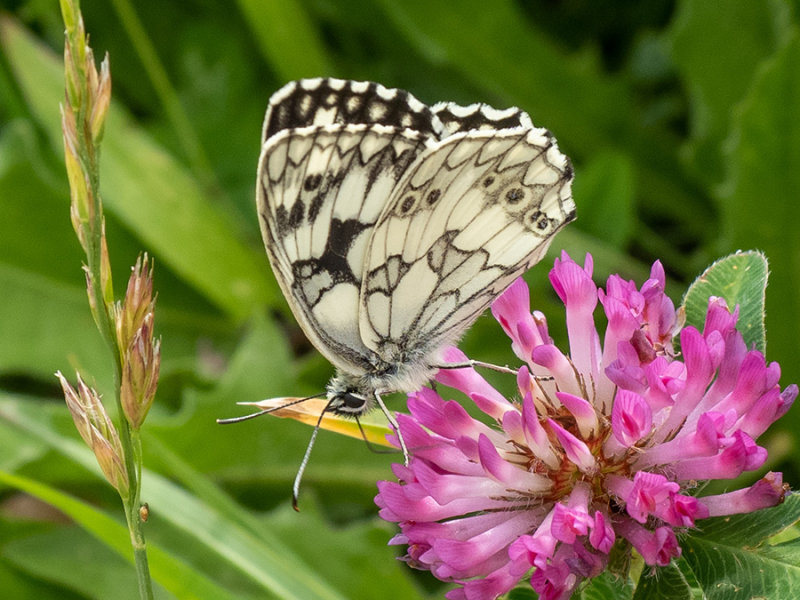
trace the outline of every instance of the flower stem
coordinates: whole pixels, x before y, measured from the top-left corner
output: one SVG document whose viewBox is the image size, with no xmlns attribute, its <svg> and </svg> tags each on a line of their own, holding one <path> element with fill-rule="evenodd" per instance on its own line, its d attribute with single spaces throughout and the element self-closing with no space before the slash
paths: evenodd
<svg viewBox="0 0 800 600">
<path fill-rule="evenodd" d="M 143 529 L 143 523 L 140 513 L 141 502 L 140 497 L 141 487 L 139 483 L 141 479 L 141 439 L 138 430 L 131 432 L 128 424 L 123 418 L 123 429 L 128 430 L 131 444 L 133 451 L 131 461 L 126 460 L 126 465 L 130 462 L 134 463 L 130 466 L 137 470 L 133 473 L 129 472 L 136 484 L 131 487 L 131 494 L 125 501 L 125 507 L 126 517 L 130 534 L 137 574 L 137 579 L 142 600 L 153 600 L 153 593 L 146 550 L 146 544 Z"/>
<path fill-rule="evenodd" d="M 110 100 L 111 82 L 107 57 L 98 73 L 92 51 L 88 44 L 78 0 L 61 0 L 61 10 L 66 29 L 65 62 L 66 101 L 62 109 L 62 123 L 65 149 L 65 160 L 71 193 L 71 215 L 74 228 L 86 255 L 85 271 L 89 303 L 96 324 L 112 355 L 115 394 L 120 420 L 117 428 L 108 420 L 97 393 L 83 385 L 80 395 L 64 383 L 67 400 L 80 431 L 98 432 L 84 438 L 95 453 L 109 480 L 119 493 L 123 503 L 135 559 L 140 598 L 150 600 L 154 597 L 149 569 L 140 506 L 142 456 L 139 430 L 133 427 L 123 407 L 122 388 L 124 371 L 130 359 L 128 350 L 129 340 L 118 336 L 118 325 L 122 320 L 140 327 L 142 323 L 130 317 L 130 313 L 139 314 L 141 307 L 132 302 L 123 308 L 115 303 L 105 231 L 103 207 L 99 190 L 99 152 L 105 119 Z M 152 315 L 147 318 L 146 332 L 150 334 L 142 343 L 152 344 Z M 155 368 L 147 374 L 157 379 L 157 341 L 150 356 L 156 353 Z M 144 308 L 151 313 L 153 305 L 148 294 L 143 301 Z M 137 428 L 143 419 L 145 411 L 135 421 Z"/>
</svg>

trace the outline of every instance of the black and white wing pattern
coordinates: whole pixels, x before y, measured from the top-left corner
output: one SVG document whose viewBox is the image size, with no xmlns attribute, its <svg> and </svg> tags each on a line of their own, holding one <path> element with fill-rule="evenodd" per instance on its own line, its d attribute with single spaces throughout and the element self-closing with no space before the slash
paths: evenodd
<svg viewBox="0 0 800 600">
<path fill-rule="evenodd" d="M 513 279 L 541 258 L 555 233 L 576 215 L 570 192 L 572 169 L 547 130 L 535 128 L 526 113 L 514 108 L 501 111 L 480 104 L 464 107 L 447 102 L 428 107 L 406 92 L 371 83 L 328 79 L 310 79 L 289 83 L 273 95 L 264 123 L 258 172 L 257 203 L 262 233 L 274 273 L 294 313 L 310 340 L 339 370 L 329 387 L 329 397 L 343 397 L 331 410 L 358 414 L 369 407 L 365 399 L 380 391 L 410 391 L 423 384 L 435 368 L 437 350 L 455 339 Z"/>
<path fill-rule="evenodd" d="M 273 97 L 265 122 L 265 136 L 258 170 L 257 203 L 262 233 L 274 273 L 296 317 L 311 341 L 335 366 L 349 373 L 361 374 L 374 363 L 373 353 L 361 341 L 358 325 L 359 296 L 367 244 L 374 224 L 382 212 L 391 191 L 407 168 L 429 144 L 428 138 L 416 130 L 364 122 L 360 115 L 368 115 L 367 97 L 330 80 L 314 80 L 316 87 L 307 82 L 291 83 Z M 423 122 L 423 116 L 409 109 L 406 118 L 387 100 L 387 111 L 404 121 Z M 433 113 L 419 102 L 420 112 L 430 121 Z M 405 98 L 393 98 L 401 106 L 410 106 Z M 379 94 L 386 90 L 373 85 L 372 94 Z M 341 122 L 345 116 L 356 122 Z M 356 101 L 364 103 L 357 109 Z"/>
<path fill-rule="evenodd" d="M 570 191 L 572 172 L 569 163 L 547 131 L 513 124 L 518 120 L 506 118 L 509 128 L 461 129 L 428 148 L 409 169 L 393 191 L 387 205 L 372 231 L 361 294 L 360 332 L 364 342 L 386 361 L 397 360 L 411 350 L 424 357 L 456 339 L 516 277 L 540 260 L 557 231 L 575 216 Z M 476 115 L 467 116 L 466 122 L 476 123 L 481 110 L 476 107 Z"/>
<path fill-rule="evenodd" d="M 291 82 L 271 96 L 262 131 L 262 144 L 280 131 L 312 126 L 316 127 L 337 124 L 379 125 L 415 131 L 424 136 L 438 138 L 445 132 L 441 119 L 434 115 L 433 109 L 424 104 L 404 90 L 390 89 L 374 82 L 361 82 L 328 78 L 319 78 Z"/>
</svg>

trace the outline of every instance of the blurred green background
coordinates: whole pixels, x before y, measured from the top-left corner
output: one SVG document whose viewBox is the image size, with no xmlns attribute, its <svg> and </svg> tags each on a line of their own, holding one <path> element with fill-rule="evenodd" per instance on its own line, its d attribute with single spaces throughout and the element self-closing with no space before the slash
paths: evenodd
<svg viewBox="0 0 800 600">
<path fill-rule="evenodd" d="M 156 257 L 157 331 L 162 337 L 163 364 L 159 393 L 144 429 L 145 466 L 143 497 L 152 509 L 147 531 L 154 576 L 173 594 L 159 588 L 159 598 L 434 598 L 444 593 L 441 583 L 406 568 L 385 544 L 395 530 L 375 517 L 375 480 L 389 478 L 392 457 L 370 453 L 363 443 L 322 432 L 308 469 L 297 515 L 289 509 L 290 486 L 311 431 L 301 424 L 268 418 L 221 428 L 214 420 L 244 413 L 234 402 L 320 392 L 332 372 L 296 327 L 267 265 L 254 209 L 254 184 L 261 123 L 269 96 L 289 79 L 322 75 L 371 80 L 412 91 L 420 100 L 519 106 L 552 131 L 576 167 L 575 195 L 579 219 L 555 240 L 549 257 L 527 277 L 534 287 L 533 304 L 548 316 L 553 334 L 563 343 L 560 309 L 545 278 L 555 252 L 565 247 L 577 259 L 592 251 L 598 283 L 615 271 L 642 282 L 656 257 L 664 263 L 676 305 L 689 283 L 715 258 L 738 249 L 763 249 L 771 264 L 767 299 L 767 357 L 783 365 L 782 385 L 800 381 L 797 277 L 800 266 L 800 47 L 798 3 L 777 0 L 713 1 L 310 0 L 220 1 L 111 0 L 83 3 L 86 27 L 97 56 L 110 53 L 114 101 L 102 148 L 101 169 L 110 251 L 119 295 L 139 251 Z M 53 372 L 78 370 L 111 398 L 110 359 L 90 318 L 81 269 L 82 254 L 70 226 L 58 107 L 63 97 L 63 27 L 55 0 L 4 1 L 0 2 L 0 472 L 0 588 L 8 598 L 136 598 L 133 568 L 114 552 L 127 546 L 118 499 L 101 478 L 72 425 Z M 772 452 L 768 466 L 798 485 L 798 413 L 795 409 L 761 440 Z M 461 345 L 474 358 L 502 363 L 513 360 L 508 343 L 490 317 L 483 317 Z M 180 573 L 158 561 L 160 551 L 185 567 Z M 70 513 L 70 519 L 19 487 Z M 76 509 L 62 493 L 81 500 Z"/>
</svg>

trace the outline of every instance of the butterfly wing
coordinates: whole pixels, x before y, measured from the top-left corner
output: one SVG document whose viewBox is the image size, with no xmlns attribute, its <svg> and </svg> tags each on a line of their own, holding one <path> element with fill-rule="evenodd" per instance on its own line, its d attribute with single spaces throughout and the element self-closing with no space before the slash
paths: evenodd
<svg viewBox="0 0 800 600">
<path fill-rule="evenodd" d="M 282 130 L 312 126 L 323 126 L 337 124 L 354 124 L 381 125 L 416 131 L 422 135 L 439 139 L 443 133 L 443 125 L 431 109 L 408 92 L 383 86 L 373 82 L 363 82 L 330 78 L 315 78 L 290 82 L 271 96 L 262 131 L 262 143 Z"/>
<path fill-rule="evenodd" d="M 461 106 L 452 102 L 439 102 L 430 109 L 442 126 L 442 138 L 461 132 L 496 131 L 508 129 L 535 129 L 528 114 L 518 108 L 496 109 L 486 104 L 478 103 L 467 106 Z"/>
<path fill-rule="evenodd" d="M 262 234 L 275 277 L 307 337 L 332 364 L 350 373 L 361 374 L 374 364 L 374 352 L 363 344 L 359 331 L 359 296 L 369 236 L 391 192 L 410 164 L 432 143 L 426 135 L 418 131 L 366 122 L 343 123 L 344 118 L 362 121 L 391 112 L 396 119 L 423 124 L 434 119 L 429 109 L 408 95 L 371 84 L 321 79 L 290 83 L 272 97 L 265 121 L 265 139 L 259 161 L 256 198 Z M 409 107 L 404 113 L 399 106 Z"/>
<path fill-rule="evenodd" d="M 375 226 L 369 245 L 361 296 L 360 331 L 363 342 L 386 362 L 419 360 L 457 338 L 512 281 L 542 257 L 554 235 L 575 216 L 575 206 L 571 197 L 572 167 L 547 130 L 530 127 L 528 116 L 516 109 L 497 111 L 480 106 L 464 107 L 448 104 L 437 106 L 449 136 L 426 151 L 405 173 Z M 513 127 L 497 130 L 494 123 L 509 118 Z M 460 123 L 472 119 L 465 127 Z"/>
</svg>

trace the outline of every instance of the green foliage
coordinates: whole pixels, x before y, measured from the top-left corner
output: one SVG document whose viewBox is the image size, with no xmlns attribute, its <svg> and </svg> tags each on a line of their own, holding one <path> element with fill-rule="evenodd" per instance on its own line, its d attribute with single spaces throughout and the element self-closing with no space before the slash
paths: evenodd
<svg viewBox="0 0 800 600">
<path fill-rule="evenodd" d="M 633 585 L 631 581 L 624 581 L 619 576 L 607 571 L 589 581 L 587 585 L 579 590 L 578 600 L 628 600 L 632 597 L 633 589 Z"/>
<path fill-rule="evenodd" d="M 144 497 L 151 505 L 147 533 L 160 598 L 440 598 L 446 588 L 426 575 L 412 574 L 385 544 L 395 532 L 375 518 L 374 481 L 390 477 L 390 457 L 369 453 L 362 443 L 322 432 L 304 480 L 298 516 L 288 510 L 291 483 L 311 431 L 299 424 L 265 417 L 241 425 L 218 426 L 214 419 L 244 414 L 234 402 L 320 392 L 331 371 L 300 336 L 267 265 L 254 209 L 253 190 L 261 124 L 269 95 L 291 78 L 320 75 L 372 80 L 408 89 L 424 101 L 450 100 L 520 106 L 554 133 L 575 164 L 578 220 L 555 240 L 550 257 L 531 273 L 534 306 L 547 314 L 552 334 L 563 342 L 563 324 L 546 280 L 547 264 L 562 247 L 578 260 L 591 250 L 598 282 L 614 272 L 641 280 L 655 258 L 663 261 L 674 301 L 717 257 L 754 248 L 770 261 L 765 327 L 760 324 L 765 265 L 757 253 L 740 254 L 715 267 L 685 298 L 689 322 L 697 324 L 709 293 L 743 305 L 741 323 L 748 342 L 762 348 L 765 328 L 770 360 L 781 362 L 784 385 L 800 379 L 796 353 L 800 248 L 792 226 L 800 221 L 799 17 L 795 4 L 782 0 L 603 3 L 603 10 L 586 3 L 384 0 L 195 3 L 118 0 L 84 5 L 87 29 L 98 58 L 109 51 L 114 97 L 102 146 L 101 179 L 111 260 L 119 291 L 137 254 L 144 249 L 156 258 L 157 332 L 163 339 L 160 389 L 144 429 Z M 111 368 L 86 303 L 80 248 L 71 229 L 58 108 L 63 99 L 63 28 L 56 3 L 23 0 L 0 12 L 0 502 L 0 587 L 13 598 L 124 598 L 134 579 L 117 499 L 107 490 L 90 454 L 81 447 L 53 373 L 78 369 L 103 393 L 112 393 Z M 634 598 L 738 597 L 796 595 L 797 542 L 770 545 L 766 538 L 797 517 L 794 497 L 765 516 L 740 517 L 683 538 L 684 558 L 639 583 Z M 468 354 L 500 364 L 514 359 L 496 324 L 484 317 L 463 341 Z M 791 412 L 775 426 L 785 436 L 769 467 L 798 482 L 797 415 Z M 631 598 L 631 590 L 609 575 L 580 590 L 584 598 Z M 736 267 L 737 289 L 713 287 L 718 268 Z M 34 497 L 58 508 L 70 520 L 46 510 Z"/>
<path fill-rule="evenodd" d="M 725 518 L 710 519 L 704 523 L 702 533 L 687 535 L 681 542 L 684 550 L 683 557 L 703 592 L 705 598 L 722 599 L 745 597 L 787 598 L 796 596 L 800 587 L 800 567 L 798 561 L 798 542 L 794 540 L 773 546 L 766 543 L 767 538 L 785 529 L 800 518 L 800 497 L 793 495 L 781 506 L 752 514 Z"/>
<path fill-rule="evenodd" d="M 688 600 L 698 597 L 720 600 L 740 598 L 795 598 L 800 582 L 800 569 L 798 565 L 798 545 L 796 539 L 779 544 L 769 545 L 768 538 L 784 530 L 800 518 L 800 498 L 793 494 L 781 506 L 751 514 L 705 520 L 701 530 L 683 536 L 680 541 L 684 553 L 678 563 L 651 573 L 645 572 L 633 600 L 682 599 Z"/>
<path fill-rule="evenodd" d="M 751 251 L 733 254 L 717 261 L 702 273 L 691 285 L 684 296 L 683 303 L 686 313 L 686 323 L 702 331 L 705 323 L 705 315 L 708 308 L 708 299 L 713 296 L 723 298 L 730 309 L 739 308 L 739 317 L 736 328 L 741 332 L 748 347 L 753 346 L 762 352 L 766 352 L 766 342 L 764 328 L 764 303 L 768 274 L 768 264 L 763 254 Z"/>
<path fill-rule="evenodd" d="M 694 597 L 690 586 L 678 566 L 674 563 L 653 572 L 643 574 L 640 580 L 633 598 L 635 600 L 690 600 Z"/>
</svg>

